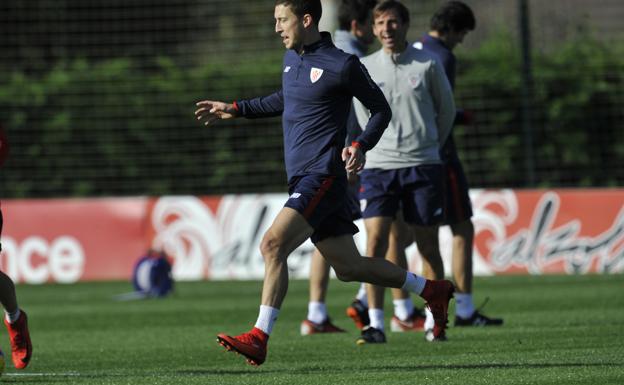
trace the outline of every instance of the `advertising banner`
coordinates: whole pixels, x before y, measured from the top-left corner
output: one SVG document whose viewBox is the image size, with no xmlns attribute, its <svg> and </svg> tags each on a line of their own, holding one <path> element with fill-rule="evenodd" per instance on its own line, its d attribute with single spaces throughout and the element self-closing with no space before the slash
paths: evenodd
<svg viewBox="0 0 624 385">
<path fill-rule="evenodd" d="M 246 194 L 202 197 L 177 196 L 98 199 L 32 200 L 3 200 L 2 209 L 5 217 L 0 258 L 0 268 L 18 282 L 34 283 L 55 282 L 66 283 L 95 280 L 130 279 L 135 261 L 150 248 L 165 251 L 173 262 L 173 272 L 175 280 L 232 279 L 261 279 L 264 273 L 264 264 L 259 248 L 262 237 L 287 199 L 287 194 Z M 624 189 L 572 189 L 568 190 L 471 190 L 475 233 L 474 252 L 474 271 L 476 275 L 511 274 L 561 274 L 624 273 Z M 288 262 L 291 278 L 307 278 L 313 246 L 308 240 L 290 256 Z M 448 225 L 440 228 L 440 248 L 449 276 L 452 256 L 452 234 Z M 416 273 L 422 269 L 417 247 L 413 245 L 406 250 L 410 269 Z M 356 222 L 361 231 L 354 237 L 359 249 L 364 252 L 366 239 L 362 220 Z"/>
<path fill-rule="evenodd" d="M 550 191 L 537 190 L 529 191 L 502 190 L 496 191 L 471 191 L 471 197 L 475 211 L 475 259 L 480 264 L 479 272 L 484 274 L 515 273 L 543 274 L 550 273 L 582 274 L 587 273 L 620 273 L 624 271 L 624 190 L 590 190 L 574 189 Z"/>
<path fill-rule="evenodd" d="M 79 281 L 128 279 L 132 273 L 133 264 L 149 245 L 145 236 L 147 220 L 147 200 L 143 198 L 113 198 L 105 199 L 2 200 L 4 223 L 1 242 L 0 268 L 16 282 L 23 282 L 36 284 L 48 282 L 71 283 Z"/>
</svg>

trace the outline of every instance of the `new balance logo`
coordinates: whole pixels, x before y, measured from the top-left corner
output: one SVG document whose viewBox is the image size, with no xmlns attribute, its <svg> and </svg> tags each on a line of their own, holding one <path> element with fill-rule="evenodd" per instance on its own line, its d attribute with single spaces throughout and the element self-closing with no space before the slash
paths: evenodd
<svg viewBox="0 0 624 385">
<path fill-rule="evenodd" d="M 290 71 L 291 67 L 292 66 L 287 66 L 285 67 L 283 72 L 286 73 Z"/>
<path fill-rule="evenodd" d="M 290 195 L 291 200 L 292 199 L 296 199 L 300 197 L 302 195 L 299 193 L 294 193 Z"/>
</svg>

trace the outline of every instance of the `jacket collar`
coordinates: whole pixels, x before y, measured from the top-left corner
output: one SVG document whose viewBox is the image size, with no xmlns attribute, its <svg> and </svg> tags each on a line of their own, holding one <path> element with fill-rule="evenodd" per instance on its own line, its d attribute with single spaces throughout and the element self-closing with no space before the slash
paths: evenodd
<svg viewBox="0 0 624 385">
<path fill-rule="evenodd" d="M 435 44 L 442 46 L 445 49 L 450 51 L 450 50 L 441 39 L 435 37 L 428 34 L 426 34 L 422 37 L 421 41 L 424 43 Z"/>
<path fill-rule="evenodd" d="M 304 45 L 302 53 L 305 54 L 311 53 L 321 48 L 325 48 L 333 46 L 330 33 L 322 30 L 321 35 L 321 39 L 315 42 L 308 45 Z"/>
</svg>

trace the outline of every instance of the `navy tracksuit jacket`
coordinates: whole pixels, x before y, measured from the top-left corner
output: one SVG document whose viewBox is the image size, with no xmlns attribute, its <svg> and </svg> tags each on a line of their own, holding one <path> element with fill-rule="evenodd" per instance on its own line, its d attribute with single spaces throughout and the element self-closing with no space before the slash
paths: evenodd
<svg viewBox="0 0 624 385">
<path fill-rule="evenodd" d="M 301 55 L 292 49 L 286 52 L 283 60 L 282 89 L 267 96 L 235 101 L 242 116 L 252 118 L 282 115 L 286 169 L 289 182 L 293 177 L 314 174 L 345 176 L 345 166 L 340 156 L 345 143 L 347 121 L 353 97 L 357 98 L 371 111 L 371 117 L 364 131 L 356 140 L 364 151 L 371 149 L 378 141 L 391 119 L 391 110 L 382 92 L 372 80 L 356 56 L 347 54 L 335 47 L 328 32 L 321 32 L 322 39 L 306 47 Z"/>
</svg>

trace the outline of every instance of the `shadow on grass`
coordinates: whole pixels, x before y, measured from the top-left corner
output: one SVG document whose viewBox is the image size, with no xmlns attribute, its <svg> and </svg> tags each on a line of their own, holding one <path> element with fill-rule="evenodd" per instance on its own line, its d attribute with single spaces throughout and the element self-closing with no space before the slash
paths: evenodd
<svg viewBox="0 0 624 385">
<path fill-rule="evenodd" d="M 493 369 L 533 369 L 579 367 L 624 367 L 624 363 L 606 362 L 604 363 L 504 363 L 480 364 L 463 364 L 400 366 L 393 365 L 377 366 L 365 368 L 357 368 L 358 372 L 396 371 L 415 372 L 427 370 L 450 370 L 465 369 L 470 370 Z M 321 368 L 325 374 L 348 372 L 352 373 L 355 367 L 335 368 L 328 367 L 300 368 L 268 369 L 264 370 L 266 367 L 257 369 L 257 374 L 308 374 L 317 373 Z M 179 375 L 237 375 L 254 373 L 253 368 L 250 367 L 246 369 L 205 369 L 181 370 L 173 372 Z"/>
<path fill-rule="evenodd" d="M 230 375 L 269 375 L 282 374 L 299 375 L 318 374 L 321 368 L 324 375 L 341 374 L 345 372 L 352 373 L 355 367 L 334 368 L 328 367 L 294 368 L 273 369 L 265 367 L 261 368 L 243 367 L 239 369 L 194 369 L 160 372 L 112 373 L 33 373 L 5 374 L 2 378 L 2 383 L 39 384 L 65 383 L 93 379 L 120 378 L 152 378 L 217 376 Z M 590 367 L 624 367 L 624 363 L 607 362 L 603 363 L 503 363 L 483 364 L 429 365 L 403 366 L 392 365 L 378 366 L 366 368 L 357 368 L 358 372 L 400 371 L 407 372 L 416 372 L 430 370 L 449 370 L 466 369 L 470 370 L 493 369 L 528 369 Z"/>
</svg>

